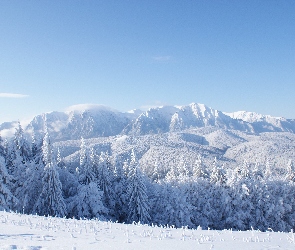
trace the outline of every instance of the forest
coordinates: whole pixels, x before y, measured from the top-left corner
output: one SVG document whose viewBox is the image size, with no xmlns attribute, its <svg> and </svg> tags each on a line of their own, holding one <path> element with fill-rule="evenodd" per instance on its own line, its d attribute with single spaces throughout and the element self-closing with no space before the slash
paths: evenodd
<svg viewBox="0 0 295 250">
<path fill-rule="evenodd" d="M 27 139 L 19 123 L 13 138 L 4 140 L 0 136 L 0 210 L 17 211 L 26 214 L 33 214 L 72 218 L 96 218 L 100 220 L 128 223 L 138 222 L 151 225 L 167 225 L 179 228 L 185 226 L 189 228 L 248 230 L 252 229 L 282 231 L 289 231 L 295 228 L 295 171 L 291 159 L 286 167 L 285 173 L 280 176 L 274 176 L 268 163 L 263 167 L 258 164 L 250 165 L 246 161 L 235 169 L 226 169 L 215 159 L 210 166 L 205 165 L 201 157 L 197 158 L 192 168 L 188 168 L 184 165 L 177 164 L 166 173 L 156 166 L 151 174 L 147 175 L 142 170 L 146 168 L 141 165 L 136 156 L 136 149 L 131 151 L 129 159 L 125 161 L 114 160 L 108 152 L 97 152 L 86 144 L 85 140 L 81 137 L 80 156 L 80 165 L 75 168 L 66 164 L 60 154 L 59 150 L 55 153 L 46 127 L 42 140 Z"/>
</svg>

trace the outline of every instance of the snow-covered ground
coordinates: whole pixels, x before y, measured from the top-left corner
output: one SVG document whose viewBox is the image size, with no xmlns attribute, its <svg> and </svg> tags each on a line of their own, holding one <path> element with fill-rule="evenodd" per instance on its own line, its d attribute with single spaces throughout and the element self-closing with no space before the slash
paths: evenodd
<svg viewBox="0 0 295 250">
<path fill-rule="evenodd" d="M 207 249 L 235 249 L 244 250 L 249 249 L 253 250 L 257 249 L 270 250 L 278 249 L 291 250 L 295 250 L 295 233 L 292 232 L 288 233 L 272 232 L 270 228 L 268 232 L 262 232 L 254 230 L 250 231 L 237 231 L 225 230 L 221 231 L 196 229 L 196 230 L 185 229 L 177 229 L 169 227 L 156 227 L 144 225 L 131 225 L 91 220 L 64 219 L 51 217 L 43 217 L 31 215 L 25 215 L 1 211 L 0 214 L 0 249 L 71 249 L 138 249 L 142 250 L 147 249 Z"/>
</svg>

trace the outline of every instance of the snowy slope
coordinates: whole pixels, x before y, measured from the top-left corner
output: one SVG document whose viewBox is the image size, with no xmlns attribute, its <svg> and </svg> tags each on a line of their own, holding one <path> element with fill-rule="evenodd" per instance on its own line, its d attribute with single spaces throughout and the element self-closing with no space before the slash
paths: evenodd
<svg viewBox="0 0 295 250">
<path fill-rule="evenodd" d="M 281 168 L 283 172 L 291 158 L 295 163 L 295 134 L 286 132 L 268 132 L 260 134 L 251 134 L 234 130 L 227 130 L 214 127 L 205 127 L 207 128 L 190 129 L 179 132 L 170 132 L 159 134 L 144 135 L 140 136 L 121 135 L 109 137 L 103 137 L 93 138 L 85 140 L 87 145 L 94 148 L 99 155 L 102 152 L 108 152 L 111 156 L 114 162 L 116 160 L 123 162 L 130 159 L 131 150 L 134 149 L 144 171 L 150 177 L 156 164 L 158 164 L 166 174 L 172 167 L 184 162 L 191 167 L 200 154 L 204 163 L 210 168 L 215 157 L 218 159 L 219 164 L 225 164 L 225 168 L 233 168 L 245 161 L 252 165 L 258 163 L 264 167 L 267 160 L 274 168 Z M 73 168 L 78 166 L 79 162 L 79 158 L 80 140 L 69 140 L 54 143 L 55 150 L 59 149 L 67 164 L 71 164 Z"/>
<path fill-rule="evenodd" d="M 185 228 L 181 229 L 177 229 L 170 227 L 157 227 L 137 224 L 131 225 L 99 221 L 97 220 L 80 220 L 17 214 L 5 212 L 0 212 L 0 227 L 1 231 L 0 240 L 0 250 L 23 249 L 29 249 L 33 250 L 42 249 L 72 249 L 80 250 L 83 249 L 156 249 L 195 249 L 206 250 L 212 249 L 243 250 L 250 249 L 254 250 L 259 249 L 269 250 L 274 249 L 279 249 L 290 250 L 295 248 L 295 236 L 294 232 L 286 233 L 273 232 L 270 228 L 268 232 L 262 232 L 254 230 L 248 231 L 236 231 L 226 230 L 220 231 L 196 229 L 192 230 Z"/>
</svg>

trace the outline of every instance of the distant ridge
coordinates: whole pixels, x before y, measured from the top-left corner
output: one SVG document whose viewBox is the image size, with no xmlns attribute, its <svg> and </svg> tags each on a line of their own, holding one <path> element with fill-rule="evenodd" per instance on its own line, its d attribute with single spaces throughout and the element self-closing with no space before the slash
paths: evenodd
<svg viewBox="0 0 295 250">
<path fill-rule="evenodd" d="M 23 128 L 28 133 L 42 134 L 44 129 L 44 116 L 46 116 L 47 125 L 53 140 L 59 141 L 80 139 L 81 137 L 88 138 L 105 137 L 119 135 L 142 135 L 181 131 L 192 128 L 215 127 L 251 133 L 274 132 L 288 132 L 295 133 L 295 120 L 258 114 L 254 112 L 241 111 L 230 113 L 223 112 L 198 103 L 191 103 L 190 105 L 184 106 L 166 106 L 151 108 L 146 111 L 134 110 L 127 112 L 121 112 L 103 105 L 91 104 L 81 104 L 68 107 L 65 112 L 59 112 L 55 111 L 35 116 L 28 125 Z M 9 130 L 13 134 L 14 130 L 15 122 L 8 122 L 0 124 L 0 129 L 2 136 L 8 135 Z"/>
</svg>

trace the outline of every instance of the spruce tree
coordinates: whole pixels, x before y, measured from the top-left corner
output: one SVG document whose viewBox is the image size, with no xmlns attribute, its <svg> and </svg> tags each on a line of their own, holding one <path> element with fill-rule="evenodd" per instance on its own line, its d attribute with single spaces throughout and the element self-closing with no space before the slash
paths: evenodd
<svg viewBox="0 0 295 250">
<path fill-rule="evenodd" d="M 89 148 L 87 147 L 83 138 L 81 139 L 80 156 L 80 164 L 77 170 L 78 180 L 79 182 L 76 195 L 73 197 L 69 198 L 69 215 L 82 218 L 94 218 L 105 219 L 108 213 L 108 211 L 104 205 L 102 201 L 103 197 L 103 193 L 100 189 L 97 183 L 93 167 L 93 156 L 91 156 Z"/>
<path fill-rule="evenodd" d="M 148 223 L 150 222 L 150 218 L 149 211 L 150 210 L 148 197 L 147 193 L 147 189 L 144 181 L 143 176 L 139 168 L 139 165 L 136 158 L 134 151 L 132 152 L 131 161 L 131 165 L 132 163 L 131 169 L 132 169 L 130 173 L 129 174 L 128 183 L 129 181 L 128 190 L 129 203 L 128 222 L 130 223 L 135 222 Z"/>
<path fill-rule="evenodd" d="M 10 186 L 11 177 L 9 175 L 6 168 L 5 161 L 3 157 L 4 156 L 0 156 L 0 210 L 6 210 L 13 209 L 13 208 L 18 201 L 16 197 L 12 194 L 9 188 Z"/>
<path fill-rule="evenodd" d="M 42 190 L 40 195 L 34 207 L 34 211 L 40 215 L 45 215 L 63 217 L 67 215 L 66 207 L 62 193 L 62 187 L 57 170 L 56 164 L 52 156 L 52 148 L 49 135 L 46 128 L 46 133 L 44 138 L 42 150 L 43 154 L 43 159 L 46 165 L 44 169 L 42 181 Z"/>
<path fill-rule="evenodd" d="M 287 169 L 287 173 L 285 178 L 287 181 L 291 181 L 295 182 L 295 172 L 292 160 L 290 159 L 288 162 Z"/>
<path fill-rule="evenodd" d="M 194 179 L 199 178 L 205 178 L 205 179 L 209 178 L 209 174 L 205 167 L 200 154 L 199 156 L 198 154 L 198 156 L 193 166 L 193 177 Z"/>
<path fill-rule="evenodd" d="M 108 154 L 106 154 L 102 152 L 99 159 L 98 170 L 98 178 L 97 176 L 99 186 L 100 188 L 103 192 L 103 199 L 105 206 L 109 209 L 110 213 L 114 213 L 115 200 L 115 196 L 112 183 L 114 178 L 113 174 L 112 176 L 111 165 L 110 160 Z"/>
</svg>

